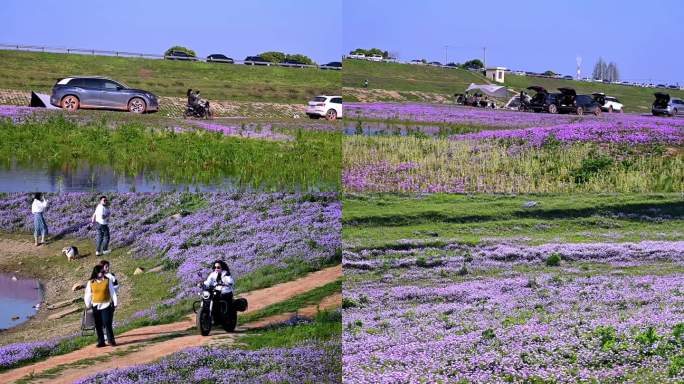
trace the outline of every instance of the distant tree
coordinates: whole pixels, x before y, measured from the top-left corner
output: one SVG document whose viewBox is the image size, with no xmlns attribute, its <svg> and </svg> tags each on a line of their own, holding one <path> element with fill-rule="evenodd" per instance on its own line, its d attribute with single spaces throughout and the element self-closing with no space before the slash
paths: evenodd
<svg viewBox="0 0 684 384">
<path fill-rule="evenodd" d="M 286 60 L 293 60 L 309 65 L 315 65 L 316 63 L 309 57 L 305 55 L 301 54 L 290 54 L 286 55 Z"/>
<path fill-rule="evenodd" d="M 172 50 L 173 51 L 181 51 L 186 53 L 194 57 L 196 57 L 196 55 L 195 51 L 185 47 L 181 46 L 173 46 L 165 51 L 164 56 L 169 56 Z"/>
<path fill-rule="evenodd" d="M 548 76 L 552 76 L 550 77 L 556 76 L 556 73 L 550 70 L 548 70 L 544 72 L 543 75 Z"/>
<path fill-rule="evenodd" d="M 619 81 L 619 72 L 617 66 L 614 62 L 610 62 L 608 65 L 607 70 L 607 74 L 608 80 L 612 82 Z"/>
<path fill-rule="evenodd" d="M 613 62 L 607 63 L 600 57 L 594 66 L 592 77 L 595 80 L 608 81 L 610 82 L 619 81 L 619 71 L 616 63 Z"/>
<path fill-rule="evenodd" d="M 472 59 L 474 60 L 465 61 L 467 62 L 463 63 L 462 67 L 466 69 L 483 69 L 484 65 L 482 61 L 478 59 Z"/>
<path fill-rule="evenodd" d="M 355 55 L 362 54 L 366 56 L 381 56 L 384 58 L 388 58 L 390 57 L 390 53 L 388 51 L 384 51 L 378 48 L 365 49 L 361 48 L 358 48 L 354 50 L 349 53 Z"/>
<path fill-rule="evenodd" d="M 424 59 L 420 59 L 421 62 L 425 64 L 429 63 L 428 62 L 427 60 L 423 58 Z"/>
<path fill-rule="evenodd" d="M 270 62 L 277 63 L 283 62 L 286 58 L 287 55 L 285 53 L 276 51 L 267 51 L 269 52 L 264 52 L 259 54 L 261 57 Z"/>
</svg>

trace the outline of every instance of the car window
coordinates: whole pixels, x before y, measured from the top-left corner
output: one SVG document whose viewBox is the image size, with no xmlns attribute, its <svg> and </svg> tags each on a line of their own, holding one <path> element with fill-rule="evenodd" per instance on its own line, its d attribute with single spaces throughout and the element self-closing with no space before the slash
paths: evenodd
<svg viewBox="0 0 684 384">
<path fill-rule="evenodd" d="M 84 79 L 72 79 L 68 82 L 68 86 L 81 87 L 86 87 L 86 85 Z"/>
<path fill-rule="evenodd" d="M 119 84 L 116 83 L 111 81 L 103 81 L 102 85 L 104 89 L 109 90 L 116 90 L 119 88 Z"/>
<path fill-rule="evenodd" d="M 311 101 L 318 102 L 324 102 L 328 99 L 325 97 L 316 97 Z"/>
<path fill-rule="evenodd" d="M 103 85 L 102 86 L 103 81 L 100 79 L 94 79 L 88 78 L 90 79 L 81 79 L 84 83 L 84 87 L 94 89 L 102 89 Z"/>
<path fill-rule="evenodd" d="M 341 97 L 339 98 L 333 98 L 331 99 L 331 103 L 342 104 L 342 99 Z"/>
</svg>

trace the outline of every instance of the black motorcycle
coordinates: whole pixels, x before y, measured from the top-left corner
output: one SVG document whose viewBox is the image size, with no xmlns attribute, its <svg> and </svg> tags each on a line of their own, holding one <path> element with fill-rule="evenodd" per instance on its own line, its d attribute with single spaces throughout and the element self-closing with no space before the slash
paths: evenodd
<svg viewBox="0 0 684 384">
<path fill-rule="evenodd" d="M 195 105 L 187 104 L 186 107 L 185 114 L 184 112 L 185 117 L 190 117 L 203 118 L 207 119 L 212 117 L 209 101 L 203 100 L 199 100 Z"/>
<path fill-rule="evenodd" d="M 217 285 L 213 287 L 208 287 L 200 283 L 201 292 L 199 293 L 201 300 L 193 302 L 193 310 L 196 314 L 196 320 L 197 328 L 203 336 L 208 336 L 213 325 L 221 325 L 226 332 L 231 332 L 235 330 L 237 323 L 237 312 L 242 312 L 246 310 L 248 305 L 247 300 L 243 298 L 234 299 L 231 303 L 221 298 L 221 292 L 222 285 Z"/>
</svg>

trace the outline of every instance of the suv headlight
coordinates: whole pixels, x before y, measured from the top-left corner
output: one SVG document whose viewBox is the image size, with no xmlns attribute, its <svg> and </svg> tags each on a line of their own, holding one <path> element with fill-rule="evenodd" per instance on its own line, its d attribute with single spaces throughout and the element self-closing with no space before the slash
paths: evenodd
<svg viewBox="0 0 684 384">
<path fill-rule="evenodd" d="M 203 291 L 202 294 L 201 293 L 203 299 L 209 299 L 210 297 L 210 292 L 208 291 Z"/>
</svg>

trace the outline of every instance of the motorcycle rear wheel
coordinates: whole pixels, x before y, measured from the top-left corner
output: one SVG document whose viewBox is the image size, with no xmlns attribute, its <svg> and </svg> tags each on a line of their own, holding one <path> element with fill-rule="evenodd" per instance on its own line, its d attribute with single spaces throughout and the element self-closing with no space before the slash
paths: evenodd
<svg viewBox="0 0 684 384">
<path fill-rule="evenodd" d="M 237 311 L 231 308 L 225 316 L 222 326 L 225 331 L 228 332 L 233 332 L 235 329 L 237 325 Z"/>
</svg>

